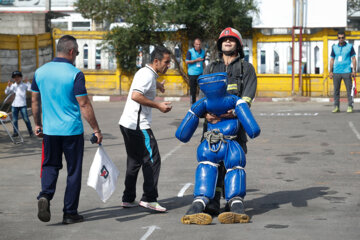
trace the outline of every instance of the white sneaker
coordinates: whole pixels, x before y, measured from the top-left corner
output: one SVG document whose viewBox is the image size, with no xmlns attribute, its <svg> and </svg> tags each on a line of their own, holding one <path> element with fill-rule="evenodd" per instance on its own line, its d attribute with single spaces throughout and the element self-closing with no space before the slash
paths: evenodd
<svg viewBox="0 0 360 240">
<path fill-rule="evenodd" d="M 121 205 L 123 208 L 130 208 L 137 207 L 139 204 L 135 201 L 131 202 L 122 202 Z"/>
<path fill-rule="evenodd" d="M 139 205 L 145 208 L 146 208 L 160 212 L 166 212 L 167 209 L 163 207 L 157 202 L 150 202 L 140 201 Z"/>
</svg>

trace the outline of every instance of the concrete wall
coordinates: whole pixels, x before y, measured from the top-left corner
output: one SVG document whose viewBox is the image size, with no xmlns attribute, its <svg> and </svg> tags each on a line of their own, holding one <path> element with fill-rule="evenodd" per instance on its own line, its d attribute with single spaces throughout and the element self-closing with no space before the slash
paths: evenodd
<svg viewBox="0 0 360 240">
<path fill-rule="evenodd" d="M 30 80 L 33 78 L 36 68 L 50 61 L 53 56 L 53 42 L 50 33 L 43 33 L 45 34 L 29 35 L 22 35 L 0 34 L 0 102 L 5 98 L 4 90 L 9 79 L 11 79 L 11 73 L 16 70 L 22 71 L 24 79 L 26 78 Z"/>
<path fill-rule="evenodd" d="M 7 82 L 11 77 L 12 72 L 19 69 L 18 60 L 18 50 L 0 50 L 0 82 Z M 37 67 L 36 64 L 36 49 L 31 49 L 29 50 L 21 50 L 21 69 L 24 78 L 32 79 L 35 71 Z M 52 60 L 52 46 L 43 48 L 39 48 L 39 66 L 40 66 Z"/>
<path fill-rule="evenodd" d="M 0 34 L 14 34 L 18 35 L 18 34 L 22 35 L 27 34 L 40 34 L 45 32 L 45 13 L 24 13 L 20 14 L 8 13 L 0 13 Z"/>
</svg>

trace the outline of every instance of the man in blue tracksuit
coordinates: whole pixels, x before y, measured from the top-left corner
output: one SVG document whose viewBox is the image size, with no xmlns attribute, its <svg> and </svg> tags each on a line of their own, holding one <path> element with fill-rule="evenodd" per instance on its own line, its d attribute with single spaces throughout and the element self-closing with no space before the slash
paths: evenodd
<svg viewBox="0 0 360 240">
<path fill-rule="evenodd" d="M 64 154 L 67 164 L 67 183 L 64 200 L 63 217 L 63 224 L 82 222 L 84 217 L 78 214 L 78 209 L 81 184 L 82 166 L 84 146 L 83 126 L 81 118 L 81 114 L 87 120 L 98 140 L 98 145 L 102 140 L 102 135 L 97 122 L 92 105 L 88 97 L 85 82 L 84 74 L 73 65 L 78 54 L 78 45 L 75 38 L 69 35 L 65 35 L 59 39 L 57 46 L 57 55 L 53 60 L 37 69 L 31 86 L 32 92 L 32 108 L 36 130 L 36 135 L 43 138 L 44 156 L 42 165 L 41 190 L 38 196 L 38 217 L 41 221 L 46 222 L 50 221 L 51 216 L 50 211 L 50 203 L 55 193 L 56 184 L 59 172 L 62 167 L 62 155 Z"/>
<path fill-rule="evenodd" d="M 188 66 L 188 73 L 190 89 L 190 104 L 192 104 L 196 102 L 197 87 L 198 86 L 197 81 L 198 77 L 203 73 L 204 66 L 205 52 L 201 47 L 201 41 L 199 38 L 195 38 L 193 45 L 193 48 L 189 49 L 186 56 L 186 63 Z"/>
<path fill-rule="evenodd" d="M 338 34 L 339 43 L 337 45 L 333 45 L 332 48 L 330 64 L 330 73 L 329 75 L 330 79 L 333 79 L 334 89 L 334 108 L 332 112 L 335 113 L 340 112 L 339 106 L 340 104 L 339 97 L 340 99 L 340 92 L 341 80 L 344 80 L 347 92 L 348 104 L 347 112 L 349 113 L 353 112 L 353 100 L 351 92 L 352 90 L 352 77 L 355 77 L 356 69 L 356 54 L 354 50 L 353 45 L 345 41 L 345 31 L 339 31 Z"/>
</svg>

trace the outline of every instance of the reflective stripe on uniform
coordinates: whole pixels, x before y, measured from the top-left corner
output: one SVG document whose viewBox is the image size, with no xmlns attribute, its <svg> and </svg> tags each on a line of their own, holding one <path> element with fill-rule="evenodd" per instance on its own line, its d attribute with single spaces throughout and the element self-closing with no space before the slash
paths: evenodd
<svg viewBox="0 0 360 240">
<path fill-rule="evenodd" d="M 251 101 L 253 100 L 249 97 L 244 96 L 244 97 L 241 98 L 246 102 L 249 103 L 253 102 Z"/>
<path fill-rule="evenodd" d="M 237 90 L 237 84 L 228 84 L 227 91 L 233 90 Z"/>
</svg>

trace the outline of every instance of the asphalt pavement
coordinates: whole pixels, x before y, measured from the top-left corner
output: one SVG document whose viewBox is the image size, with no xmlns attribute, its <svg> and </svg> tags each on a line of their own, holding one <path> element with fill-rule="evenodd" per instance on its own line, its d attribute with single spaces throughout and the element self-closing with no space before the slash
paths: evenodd
<svg viewBox="0 0 360 240">
<path fill-rule="evenodd" d="M 36 197 L 40 190 L 40 177 L 41 139 L 29 137 L 23 121 L 19 121 L 20 129 L 24 136 L 24 144 L 13 144 L 4 129 L 0 128 L 0 239 L 75 239 L 79 240 L 122 239 L 219 239 L 316 240 L 356 240 L 360 239 L 360 196 L 359 192 L 360 174 L 360 107 L 355 104 L 354 113 L 350 114 L 346 113 L 346 104 L 342 103 L 340 113 L 332 114 L 332 103 L 296 102 L 253 102 L 252 111 L 262 130 L 261 134 L 258 138 L 249 140 L 246 169 L 247 177 L 247 195 L 245 199 L 246 212 L 252 217 L 249 224 L 220 224 L 216 216 L 211 225 L 202 226 L 194 225 L 183 225 L 180 220 L 192 202 L 192 195 L 196 163 L 196 149 L 200 139 L 201 124 L 189 143 L 183 144 L 174 137 L 174 133 L 189 107 L 188 101 L 173 102 L 173 111 L 164 114 L 154 109 L 152 129 L 158 142 L 162 158 L 162 163 L 159 184 L 159 202 L 168 209 L 167 213 L 155 213 L 143 208 L 124 209 L 120 207 L 126 163 L 125 147 L 118 123 L 125 101 L 116 102 L 93 102 L 96 115 L 104 136 L 103 145 L 108 154 L 120 171 L 120 175 L 115 193 L 106 203 L 101 202 L 95 190 L 86 185 L 88 174 L 97 146 L 91 144 L 89 140 L 91 132 L 89 125 L 85 123 L 85 147 L 82 184 L 79 211 L 86 219 L 83 223 L 68 225 L 61 225 L 64 192 L 66 180 L 66 161 L 59 175 L 56 193 L 51 203 L 52 220 L 47 223 L 40 222 L 37 217 L 37 202 Z M 137 186 L 137 200 L 141 198 L 143 178 L 140 170 Z M 226 203 L 222 199 L 222 208 Z M 9 122 L 6 126 L 11 129 Z"/>
</svg>

